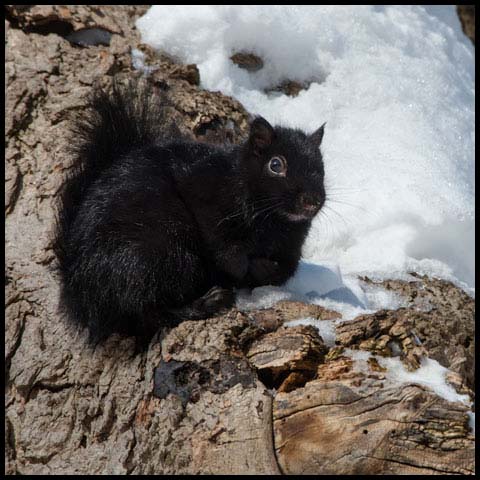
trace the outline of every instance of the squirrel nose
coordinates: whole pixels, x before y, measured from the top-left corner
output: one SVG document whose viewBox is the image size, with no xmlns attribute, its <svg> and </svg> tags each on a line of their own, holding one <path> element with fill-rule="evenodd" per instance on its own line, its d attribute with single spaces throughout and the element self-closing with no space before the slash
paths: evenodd
<svg viewBox="0 0 480 480">
<path fill-rule="evenodd" d="M 320 209 L 321 205 L 321 200 L 315 196 L 314 196 L 310 194 L 302 194 L 300 199 L 300 203 L 304 211 L 311 213 L 315 212 L 315 213 Z"/>
</svg>

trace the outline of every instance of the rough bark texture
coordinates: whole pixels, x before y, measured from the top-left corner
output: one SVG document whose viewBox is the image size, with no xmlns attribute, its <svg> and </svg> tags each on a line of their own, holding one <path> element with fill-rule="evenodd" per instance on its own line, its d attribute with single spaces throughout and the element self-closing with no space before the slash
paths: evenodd
<svg viewBox="0 0 480 480">
<path fill-rule="evenodd" d="M 393 388 L 382 388 L 381 375 L 375 374 L 354 373 L 348 358 L 341 358 L 323 366 L 321 370 L 336 368 L 333 378 L 323 377 L 308 383 L 305 387 L 289 393 L 279 393 L 274 400 L 274 426 L 277 455 L 283 472 L 289 474 L 380 474 L 472 474 L 474 463 L 474 442 L 469 430 L 465 406 L 449 403 L 419 386 L 409 385 Z"/>
<path fill-rule="evenodd" d="M 462 28 L 464 32 L 470 39 L 475 46 L 475 5 L 457 5 L 457 13 L 461 22 Z"/>
<path fill-rule="evenodd" d="M 451 380 L 459 391 L 469 392 L 474 383 L 473 300 L 448 282 L 418 278 L 411 282 L 386 281 L 383 287 L 393 289 L 405 297 L 405 308 L 363 316 L 338 328 L 338 346 L 328 349 L 313 327 L 282 328 L 282 322 L 306 316 L 324 320 L 339 318 L 338 313 L 296 302 L 281 302 L 271 309 L 241 312 L 233 309 L 224 316 L 196 322 L 186 321 L 173 330 L 159 332 L 146 353 L 135 353 L 132 339 L 114 336 L 96 349 L 86 347 L 82 336 L 69 330 L 58 312 L 58 286 L 52 267 L 54 261 L 51 246 L 56 194 L 70 159 L 65 155 L 69 117 L 82 110 L 86 96 L 95 82 L 107 82 L 115 75 L 134 75 L 130 48 L 144 50 L 146 63 L 155 69 L 150 78 L 170 96 L 169 115 L 185 133 L 202 140 L 238 142 L 246 133 L 248 114 L 236 100 L 200 89 L 198 71 L 194 65 L 182 65 L 139 44 L 133 21 L 146 11 L 147 6 L 8 6 L 6 20 L 6 178 L 5 201 L 6 227 L 6 330 L 5 334 L 6 386 L 6 473 L 12 474 L 307 473 L 471 473 L 473 469 L 473 442 L 464 405 L 449 403 L 417 385 L 383 387 L 381 370 L 371 361 L 372 373 L 358 372 L 343 348 L 364 349 L 388 356 L 393 342 L 398 343 L 403 362 L 415 369 L 419 355 L 426 353 L 456 373 Z M 74 36 L 89 29 L 92 36 Z"/>
</svg>

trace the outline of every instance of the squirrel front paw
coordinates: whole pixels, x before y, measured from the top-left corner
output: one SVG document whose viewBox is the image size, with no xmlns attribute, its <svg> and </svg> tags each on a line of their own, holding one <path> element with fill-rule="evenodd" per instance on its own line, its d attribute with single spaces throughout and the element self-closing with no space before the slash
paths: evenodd
<svg viewBox="0 0 480 480">
<path fill-rule="evenodd" d="M 239 246 L 232 246 L 226 250 L 217 254 L 216 262 L 218 267 L 224 272 L 236 280 L 242 280 L 247 274 L 249 264 L 246 252 Z"/>
<path fill-rule="evenodd" d="M 280 276 L 280 266 L 278 262 L 267 258 L 255 258 L 251 260 L 250 259 L 250 263 L 248 272 L 255 282 L 259 284 L 259 285 L 274 284 L 278 283 Z"/>
</svg>

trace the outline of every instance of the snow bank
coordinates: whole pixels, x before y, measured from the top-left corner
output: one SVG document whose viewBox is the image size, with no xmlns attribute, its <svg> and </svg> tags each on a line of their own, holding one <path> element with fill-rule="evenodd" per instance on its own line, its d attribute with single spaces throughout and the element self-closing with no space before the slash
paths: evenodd
<svg viewBox="0 0 480 480">
<path fill-rule="evenodd" d="M 262 114 L 270 121 L 311 131 L 327 120 L 323 146 L 328 200 L 326 206 L 315 221 L 304 249 L 305 263 L 287 286 L 300 296 L 316 291 L 318 298 L 326 294 L 325 289 L 337 290 L 336 300 L 352 308 L 367 308 L 355 279 L 357 274 L 367 274 L 375 278 L 402 277 L 410 270 L 450 279 L 473 292 L 474 272 L 474 51 L 463 34 L 453 6 L 154 6 L 137 23 L 143 41 L 184 61 L 198 64 L 203 87 L 237 97 L 252 113 Z M 233 64 L 228 58 L 237 51 L 252 52 L 262 57 L 265 66 L 259 71 L 251 74 Z M 264 90 L 286 79 L 312 82 L 309 88 L 293 98 L 280 93 L 266 94 Z M 308 265 L 317 265 L 317 279 Z"/>
</svg>

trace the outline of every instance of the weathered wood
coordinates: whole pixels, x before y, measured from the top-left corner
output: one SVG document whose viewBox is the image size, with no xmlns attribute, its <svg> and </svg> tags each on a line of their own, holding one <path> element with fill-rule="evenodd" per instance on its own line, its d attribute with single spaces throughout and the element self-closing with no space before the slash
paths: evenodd
<svg viewBox="0 0 480 480">
<path fill-rule="evenodd" d="M 328 350 L 319 336 L 317 329 L 311 326 L 301 326 L 294 327 L 283 327 L 272 333 L 267 334 L 252 343 L 247 353 L 247 357 L 252 365 L 258 370 L 261 379 L 266 385 L 276 388 L 280 391 L 289 391 L 301 386 L 314 377 L 317 367 L 322 361 Z"/>
<path fill-rule="evenodd" d="M 254 367 L 259 370 L 267 369 L 273 371 L 314 370 L 323 359 L 324 354 L 328 351 L 321 340 L 318 335 L 317 329 L 311 326 L 305 326 L 301 325 L 296 327 L 284 327 L 272 333 L 263 336 L 252 344 L 247 354 L 248 358 Z"/>
<path fill-rule="evenodd" d="M 331 378 L 314 380 L 304 387 L 288 393 L 279 393 L 274 400 L 274 434 L 277 457 L 283 473 L 290 474 L 400 474 L 474 474 L 475 444 L 468 423 L 467 406 L 450 403 L 417 385 L 404 385 L 393 388 L 382 388 L 381 376 L 352 373 L 348 360 L 342 358 L 324 366 L 334 371 Z"/>
</svg>

